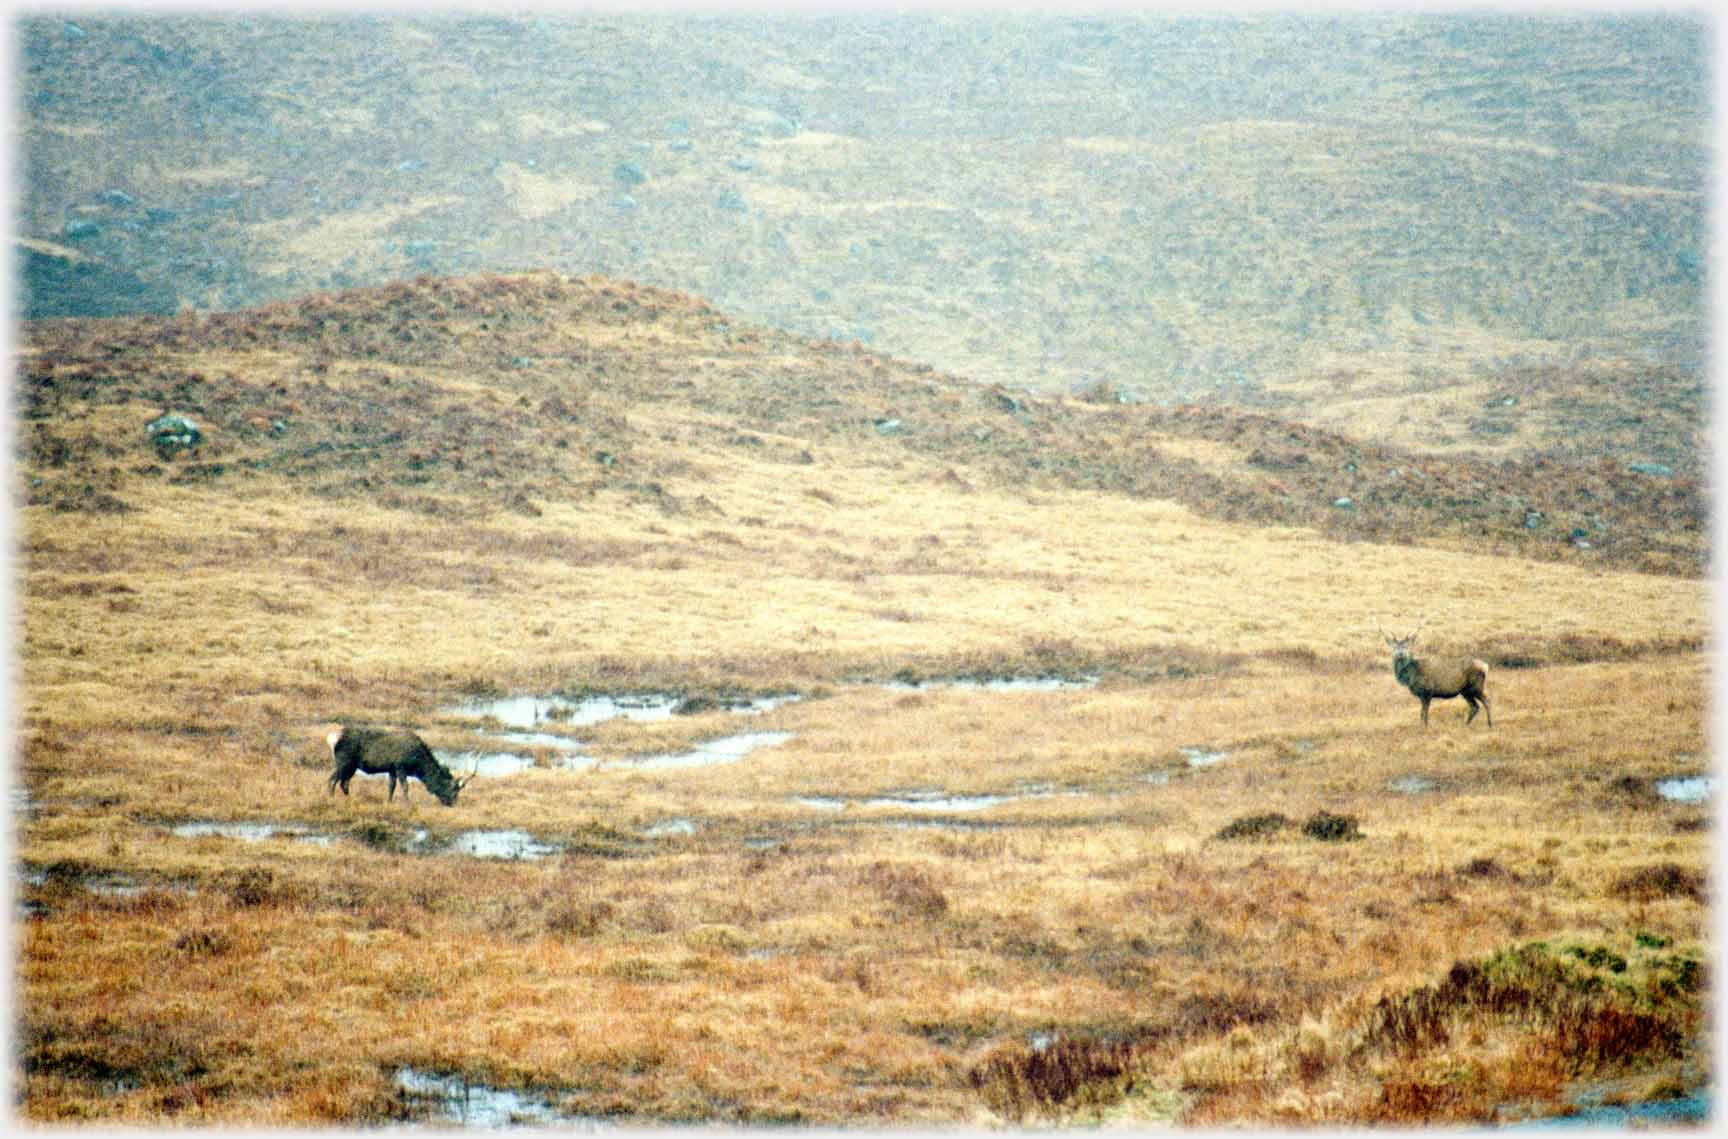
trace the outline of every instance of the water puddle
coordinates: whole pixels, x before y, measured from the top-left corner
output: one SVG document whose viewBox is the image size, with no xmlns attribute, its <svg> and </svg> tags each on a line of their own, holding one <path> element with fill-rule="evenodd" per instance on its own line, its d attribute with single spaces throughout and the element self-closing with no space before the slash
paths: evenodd
<svg viewBox="0 0 1728 1139">
<path fill-rule="evenodd" d="M 886 807 L 933 813 L 960 813 L 985 810 L 1018 797 L 1005 795 L 952 795 L 937 791 L 908 793 L 903 795 L 874 797 L 863 801 L 862 805 L 868 807 Z"/>
<path fill-rule="evenodd" d="M 923 790 L 853 799 L 836 796 L 796 796 L 791 801 L 807 808 L 828 812 L 842 812 L 851 807 L 886 808 L 933 814 L 968 813 L 986 810 L 1004 803 L 1061 796 L 1083 796 L 1091 793 L 1081 788 L 1061 788 L 1047 784 L 1031 784 L 1011 793 L 966 795 L 949 793 L 941 790 Z"/>
<path fill-rule="evenodd" d="M 796 693 L 766 696 L 737 701 L 692 699 L 661 693 L 642 693 L 616 696 L 598 695 L 578 699 L 530 694 L 491 698 L 473 698 L 445 708 L 444 713 L 475 719 L 491 718 L 511 729 L 530 730 L 548 722 L 573 727 L 593 726 L 619 717 L 638 722 L 661 722 L 678 714 L 720 710 L 739 715 L 760 715 L 802 698 Z M 873 685 L 887 690 L 906 692 L 942 688 L 1001 693 L 1076 691 L 1097 686 L 1101 677 L 1089 675 L 1076 678 L 1049 676 L 980 678 L 963 676 L 922 681 L 890 680 Z M 569 744 L 561 737 L 552 736 L 547 738 Z"/>
<path fill-rule="evenodd" d="M 1406 794 L 1419 794 L 1434 790 L 1437 785 L 1436 781 L 1430 778 L 1418 775 L 1403 775 L 1391 779 L 1388 784 L 1391 789 Z"/>
<path fill-rule="evenodd" d="M 884 824 L 891 829 L 904 830 L 931 830 L 957 832 L 980 832 L 1002 829 L 1004 824 L 993 821 L 947 817 L 934 817 L 926 819 L 911 819 L 905 818 L 886 820 Z"/>
<path fill-rule="evenodd" d="M 1705 776 L 1690 776 L 1669 778 L 1657 780 L 1654 785 L 1656 792 L 1665 799 L 1676 802 L 1695 803 L 1706 801 L 1716 790 L 1716 778 Z"/>
<path fill-rule="evenodd" d="M 544 727 L 581 728 L 620 718 L 645 723 L 664 721 L 678 715 L 720 710 L 736 715 L 760 715 L 802 698 L 797 694 L 773 695 L 738 701 L 686 698 L 660 693 L 569 698 L 531 694 L 467 700 L 444 709 L 445 714 L 495 722 L 507 730 L 486 732 L 489 738 L 518 749 L 551 750 L 559 755 L 548 765 L 541 758 L 519 750 L 452 753 L 444 762 L 457 772 L 471 768 L 486 776 L 509 776 L 540 765 L 562 770 L 588 769 L 603 765 L 585 750 L 583 743 Z M 774 746 L 792 738 L 789 732 L 753 732 L 722 737 L 697 745 L 693 750 L 603 764 L 607 767 L 640 770 L 694 768 L 734 762 L 761 748 Z M 904 691 L 945 688 L 1001 693 L 1073 691 L 1098 685 L 1100 677 L 1033 676 L 984 678 L 960 677 L 917 682 L 901 680 L 871 684 L 887 690 Z M 909 804 L 879 803 L 871 805 L 906 805 L 915 810 L 978 810 L 993 804 L 933 806 L 921 798 Z"/>
<path fill-rule="evenodd" d="M 1678 1098 L 1625 1105 L 1611 1105 L 1580 1103 L 1577 1110 L 1571 1114 L 1518 1121 L 1502 1125 L 1514 1129 L 1561 1129 L 1582 1128 L 1645 1129 L 1705 1124 L 1709 1119 L 1711 1104 L 1708 1092 L 1698 1091 Z"/>
<path fill-rule="evenodd" d="M 1143 773 L 1141 777 L 1141 781 L 1157 786 L 1168 786 L 1172 774 L 1167 770 L 1160 769 Z"/>
<path fill-rule="evenodd" d="M 481 858 L 508 860 L 529 860 L 547 857 L 561 853 L 563 847 L 539 841 L 525 831 L 507 829 L 503 830 L 476 830 L 461 832 L 453 838 L 445 849 L 451 852 Z"/>
<path fill-rule="evenodd" d="M 598 761 L 592 756 L 571 750 L 560 753 L 552 762 L 543 765 L 536 756 L 510 752 L 463 752 L 439 757 L 446 767 L 460 776 L 471 770 L 480 775 L 488 777 L 508 776 L 544 766 L 550 769 L 565 770 L 579 770 L 596 766 Z M 547 737 L 559 740 L 563 737 Z"/>
<path fill-rule="evenodd" d="M 557 1126 L 561 1129 L 595 1130 L 611 1125 L 605 1121 L 588 1117 L 563 1116 L 547 1095 L 498 1088 L 471 1082 L 460 1076 L 443 1076 L 404 1066 L 395 1072 L 395 1085 L 406 1100 L 428 1108 L 435 1119 L 469 1128 L 492 1130 L 515 1126 Z"/>
<path fill-rule="evenodd" d="M 513 829 L 479 829 L 460 832 L 447 842 L 432 843 L 427 829 L 416 827 L 407 836 L 393 841 L 388 848 L 418 854 L 458 854 L 481 858 L 512 860 L 544 858 L 562 853 L 563 846 L 537 840 L 525 831 Z M 279 837 L 329 846 L 348 838 L 365 842 L 364 836 L 323 833 L 299 825 L 271 823 L 195 821 L 170 825 L 169 830 L 178 837 L 195 838 L 215 837 L 248 842 L 260 842 Z"/>
<path fill-rule="evenodd" d="M 129 898 L 143 894 L 148 887 L 136 879 L 124 874 L 115 874 L 102 877 L 87 879 L 84 886 L 91 892 L 103 896 Z"/>
<path fill-rule="evenodd" d="M 698 825 L 692 820 L 680 818 L 674 818 L 655 823 L 645 829 L 643 833 L 648 837 L 653 838 L 680 836 L 690 836 L 697 833 Z"/>
<path fill-rule="evenodd" d="M 726 711 L 740 715 L 760 715 L 773 710 L 783 705 L 801 700 L 801 696 L 797 694 L 782 694 L 784 695 L 762 697 L 739 703 L 724 705 Z"/>
<path fill-rule="evenodd" d="M 438 755 L 439 761 L 454 772 L 465 773 L 471 770 L 477 774 L 490 777 L 514 775 L 536 767 L 534 757 L 519 754 L 499 752 L 474 752 L 470 751 L 448 755 Z"/>
<path fill-rule="evenodd" d="M 645 757 L 641 759 L 621 761 L 608 766 L 639 770 L 698 767 L 736 762 L 751 753 L 762 748 L 776 746 L 794 737 L 789 731 L 747 733 L 715 739 L 699 745 L 693 751 Z"/>
<path fill-rule="evenodd" d="M 52 874 L 44 869 L 26 870 L 17 879 L 23 887 L 39 890 L 55 887 L 60 889 L 79 888 L 95 896 L 116 899 L 135 899 L 152 892 L 188 895 L 194 891 L 187 883 L 175 881 L 146 882 L 126 873 L 115 872 L 94 874 L 86 877 Z M 22 919 L 45 917 L 51 912 L 51 907 L 37 900 L 24 897 L 20 891 L 15 912 Z"/>
<path fill-rule="evenodd" d="M 1094 687 L 1101 681 L 1099 676 L 1088 675 L 1077 678 L 1050 676 L 983 678 L 959 677 L 918 681 L 892 680 L 882 683 L 881 687 L 889 691 L 912 692 L 938 688 L 1004 693 L 1076 691 Z"/>
<path fill-rule="evenodd" d="M 512 729 L 531 729 L 542 723 L 555 722 L 578 727 L 589 726 L 620 717 L 646 722 L 670 718 L 679 702 L 676 697 L 651 695 L 610 697 L 602 696 L 573 701 L 535 695 L 520 695 L 496 698 L 470 700 L 446 709 L 447 713 L 480 719 L 492 718 Z"/>
<path fill-rule="evenodd" d="M 569 699 L 553 696 L 523 695 L 466 701 L 446 709 L 446 713 L 475 718 L 493 718 L 510 728 L 527 730 L 547 722 L 583 728 L 619 718 L 640 722 L 655 722 L 670 719 L 684 706 L 692 710 L 707 710 L 706 702 L 687 704 L 685 698 L 664 694 L 645 693 L 619 696 L 594 696 L 577 699 Z M 736 702 L 716 702 L 713 706 L 736 714 L 755 715 L 768 711 L 799 698 L 795 693 Z"/>
<path fill-rule="evenodd" d="M 87 890 L 100 895 L 119 897 L 133 897 L 142 893 L 147 888 L 129 875 L 116 873 L 75 879 Z M 21 877 L 25 885 L 36 888 L 45 888 L 52 879 L 48 872 L 39 869 L 26 871 Z"/>
<path fill-rule="evenodd" d="M 320 833 L 299 825 L 269 823 L 196 821 L 171 825 L 169 829 L 174 836 L 188 838 L 216 837 L 251 842 L 261 842 L 280 836 L 327 846 L 336 842 L 336 836 Z"/>
<path fill-rule="evenodd" d="M 1228 753 L 1223 751 L 1216 751 L 1196 746 L 1179 747 L 1178 750 L 1183 756 L 1190 768 L 1200 768 L 1215 765 L 1228 758 Z"/>
<path fill-rule="evenodd" d="M 495 738 L 508 743 L 524 747 L 548 749 L 565 752 L 580 752 L 584 746 L 581 742 L 568 737 L 545 732 L 520 731 L 498 733 Z"/>
<path fill-rule="evenodd" d="M 619 718 L 645 723 L 665 721 L 679 714 L 721 709 L 734 715 L 759 715 L 801 698 L 795 694 L 760 697 L 737 702 L 693 700 L 663 694 L 640 694 L 620 696 L 595 696 L 577 700 L 533 695 L 471 700 L 444 710 L 449 714 L 497 721 L 512 730 L 489 733 L 490 738 L 515 747 L 556 751 L 558 757 L 549 766 L 563 770 L 581 770 L 600 766 L 600 761 L 583 750 L 584 744 L 567 736 L 536 729 L 548 725 L 583 728 Z M 699 767 L 733 762 L 758 749 L 790 740 L 791 732 L 741 733 L 708 741 L 687 752 L 656 755 L 614 763 L 607 766 L 642 770 Z M 445 762 L 455 770 L 465 770 L 470 763 L 480 774 L 494 776 L 515 774 L 541 764 L 533 757 L 517 752 L 466 752 L 453 755 Z"/>
</svg>

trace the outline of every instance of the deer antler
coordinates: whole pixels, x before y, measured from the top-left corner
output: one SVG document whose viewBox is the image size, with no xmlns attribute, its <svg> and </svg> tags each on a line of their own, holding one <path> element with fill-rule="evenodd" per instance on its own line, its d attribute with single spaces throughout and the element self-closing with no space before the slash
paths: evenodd
<svg viewBox="0 0 1728 1139">
<path fill-rule="evenodd" d="M 477 774 L 478 764 L 478 757 L 470 753 L 469 762 L 469 772 L 464 776 L 459 778 L 455 781 L 458 791 L 466 787 Z"/>
<path fill-rule="evenodd" d="M 1426 617 L 1422 618 L 1415 629 L 1406 637 L 1400 638 L 1388 633 L 1377 615 L 1375 619 L 1376 627 L 1383 637 L 1389 641 L 1413 641 L 1426 625 Z"/>
</svg>

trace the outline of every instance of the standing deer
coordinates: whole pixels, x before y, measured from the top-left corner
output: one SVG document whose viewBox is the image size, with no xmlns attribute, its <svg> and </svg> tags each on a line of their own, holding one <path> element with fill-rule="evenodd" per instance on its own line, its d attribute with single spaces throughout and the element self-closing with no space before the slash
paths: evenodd
<svg viewBox="0 0 1728 1139">
<path fill-rule="evenodd" d="M 349 783 L 356 772 L 389 775 L 389 800 L 393 800 L 397 784 L 401 783 L 406 804 L 410 778 L 418 778 L 444 806 L 453 806 L 460 791 L 473 779 L 473 770 L 459 780 L 440 763 L 420 737 L 411 731 L 344 724 L 335 728 L 327 736 L 335 767 L 328 781 L 331 795 L 339 785 L 345 795 L 349 794 Z"/>
<path fill-rule="evenodd" d="M 1382 627 L 1380 631 L 1392 650 L 1392 667 L 1397 680 L 1421 701 L 1423 726 L 1428 724 L 1430 702 L 1435 699 L 1450 699 L 1462 695 L 1470 707 L 1466 721 L 1467 725 L 1473 721 L 1479 710 L 1487 712 L 1487 725 L 1492 728 L 1492 713 L 1485 687 L 1489 667 L 1481 660 L 1467 657 L 1449 658 L 1418 658 L 1412 655 L 1412 647 L 1425 622 L 1409 635 L 1401 638 L 1390 635 Z"/>
</svg>

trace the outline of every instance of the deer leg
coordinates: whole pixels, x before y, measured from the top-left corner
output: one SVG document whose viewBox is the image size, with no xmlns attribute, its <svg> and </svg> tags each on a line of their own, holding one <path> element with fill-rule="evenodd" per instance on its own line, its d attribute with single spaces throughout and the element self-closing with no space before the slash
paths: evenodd
<svg viewBox="0 0 1728 1139">
<path fill-rule="evenodd" d="M 1491 707 L 1485 691 L 1479 696 L 1484 710 L 1487 714 L 1487 724 L 1490 729 L 1493 725 Z"/>
<path fill-rule="evenodd" d="M 349 783 L 353 774 L 353 769 L 339 768 L 329 777 L 329 792 L 332 796 L 339 785 L 345 795 L 349 795 Z"/>
<path fill-rule="evenodd" d="M 390 771 L 387 776 L 389 781 L 387 801 L 393 801 L 397 783 L 397 777 L 395 771 Z"/>
<path fill-rule="evenodd" d="M 1428 726 L 1429 720 L 1429 712 L 1430 698 L 1426 697 L 1421 697 L 1421 707 L 1422 723 L 1424 727 Z"/>
</svg>

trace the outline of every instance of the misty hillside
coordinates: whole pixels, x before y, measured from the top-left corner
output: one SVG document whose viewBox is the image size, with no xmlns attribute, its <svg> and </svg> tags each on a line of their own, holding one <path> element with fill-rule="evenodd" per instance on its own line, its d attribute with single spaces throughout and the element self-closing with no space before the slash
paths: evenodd
<svg viewBox="0 0 1728 1139">
<path fill-rule="evenodd" d="M 699 294 L 737 318 L 920 362 L 985 383 L 1157 402 L 1242 405 L 1439 451 L 1525 455 L 1573 436 L 1506 399 L 1583 381 L 1610 402 L 1630 387 L 1685 401 L 1700 383 L 1707 316 L 1708 24 L 1686 17 L 1320 16 L 1040 18 L 982 16 L 241 18 L 78 15 L 19 22 L 20 237 L 64 251 L 28 262 L 24 309 L 33 315 L 92 313 L 69 255 L 136 282 L 152 307 L 219 310 L 416 277 L 534 269 L 621 277 Z M 1674 457 L 1646 438 L 1622 459 L 1666 463 Z"/>
<path fill-rule="evenodd" d="M 23 504 L 63 512 L 124 513 L 165 483 L 247 495 L 263 487 L 338 501 L 369 499 L 411 517 L 475 518 L 506 510 L 537 517 L 547 505 L 615 501 L 686 516 L 713 510 L 700 488 L 725 470 L 702 471 L 695 454 L 763 457 L 816 473 L 843 454 L 893 465 L 902 455 L 936 462 L 949 488 L 963 495 L 981 487 L 1077 489 L 1182 503 L 1203 516 L 1254 526 L 1307 527 L 1335 540 L 1435 546 L 1669 574 L 1701 574 L 1708 549 L 1698 394 L 1666 405 L 1644 391 L 1646 429 L 1671 441 L 1679 467 L 1626 463 L 1592 445 L 1496 460 L 1424 455 L 1238 409 L 1133 407 L 1105 398 L 1031 397 L 864 350 L 737 321 L 701 298 L 623 281 L 542 273 L 434 279 L 319 295 L 243 311 L 196 316 L 34 321 L 26 327 L 18 404 Z M 199 437 L 181 447 L 151 422 L 164 413 L 189 417 Z M 1551 411 L 1576 408 L 1579 388 L 1560 388 Z"/>
</svg>

